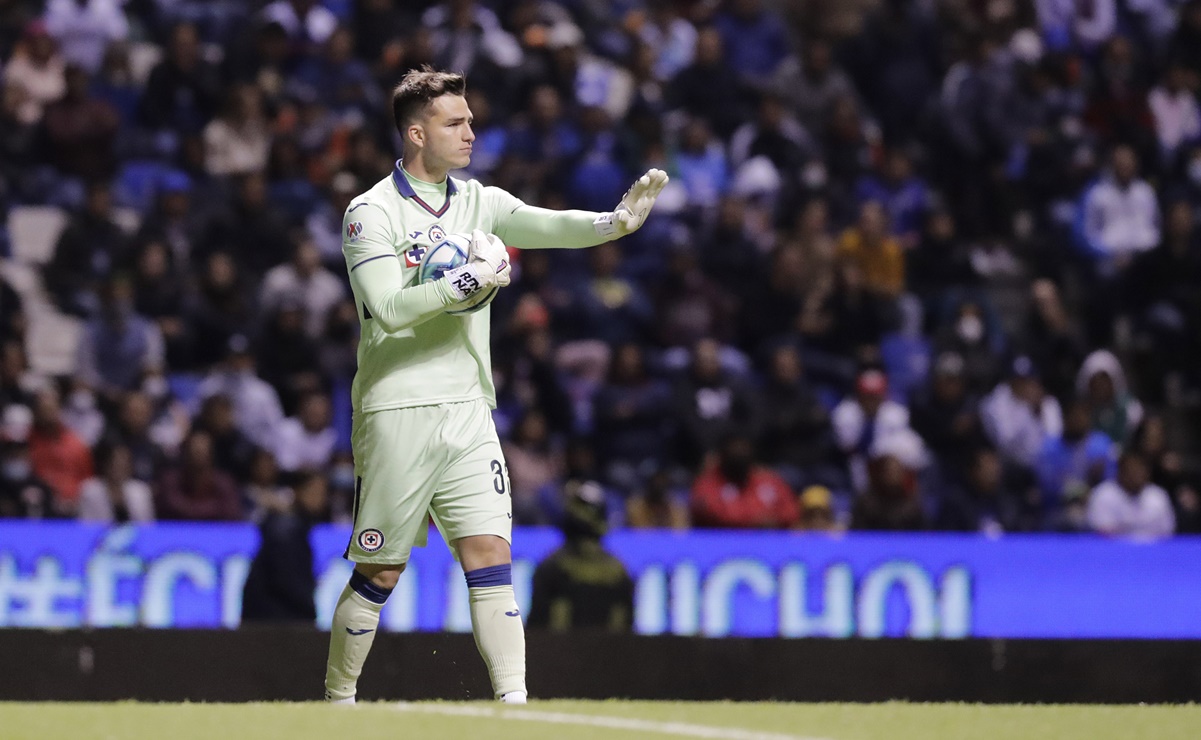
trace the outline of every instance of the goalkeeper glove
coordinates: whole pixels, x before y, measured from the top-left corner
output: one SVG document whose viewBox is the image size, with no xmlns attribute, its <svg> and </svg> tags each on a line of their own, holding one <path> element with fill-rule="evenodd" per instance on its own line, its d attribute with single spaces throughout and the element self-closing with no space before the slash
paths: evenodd
<svg viewBox="0 0 1201 740">
<path fill-rule="evenodd" d="M 477 229 L 472 234 L 467 264 L 444 272 L 448 287 L 458 303 L 464 301 L 477 294 L 495 287 L 504 287 L 511 283 L 511 267 L 506 249 L 498 237 L 483 232 Z"/>
<path fill-rule="evenodd" d="M 634 232 L 643 225 L 657 197 L 668 182 L 668 175 L 661 170 L 651 169 L 636 181 L 627 191 L 614 211 L 602 214 L 595 219 L 594 228 L 599 235 L 607 240 L 616 239 Z"/>
</svg>

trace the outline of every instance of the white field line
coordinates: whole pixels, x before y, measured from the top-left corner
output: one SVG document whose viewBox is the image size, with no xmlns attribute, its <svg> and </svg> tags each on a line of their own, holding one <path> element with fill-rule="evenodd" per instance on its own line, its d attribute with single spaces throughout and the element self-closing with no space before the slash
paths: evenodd
<svg viewBox="0 0 1201 740">
<path fill-rule="evenodd" d="M 676 722 L 663 722 L 606 715 L 594 715 L 554 712 L 542 712 L 534 710 L 511 708 L 461 706 L 401 702 L 392 706 L 399 711 L 458 716 L 473 717 L 596 727 L 718 740 L 830 740 L 825 738 L 769 733 L 733 728 Z"/>
</svg>

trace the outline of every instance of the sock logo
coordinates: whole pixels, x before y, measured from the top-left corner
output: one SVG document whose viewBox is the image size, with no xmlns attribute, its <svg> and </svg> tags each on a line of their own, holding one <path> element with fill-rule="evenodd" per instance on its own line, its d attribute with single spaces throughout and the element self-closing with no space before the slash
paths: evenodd
<svg viewBox="0 0 1201 740">
<path fill-rule="evenodd" d="M 511 617 L 520 617 L 520 611 L 518 610 L 506 611 L 504 615 Z"/>
<path fill-rule="evenodd" d="M 357 630 L 352 629 L 347 626 L 346 631 L 349 635 L 356 636 L 360 636 L 374 631 L 374 629 L 369 628 Z"/>
<path fill-rule="evenodd" d="M 376 552 L 384 545 L 384 538 L 382 532 L 377 529 L 364 529 L 358 536 L 357 543 L 361 550 L 368 553 Z"/>
</svg>

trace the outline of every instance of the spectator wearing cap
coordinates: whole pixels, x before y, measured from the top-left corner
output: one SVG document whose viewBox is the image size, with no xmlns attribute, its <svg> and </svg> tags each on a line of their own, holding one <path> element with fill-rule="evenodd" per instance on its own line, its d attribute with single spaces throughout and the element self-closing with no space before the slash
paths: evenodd
<svg viewBox="0 0 1201 740">
<path fill-rule="evenodd" d="M 118 445 L 102 445 L 97 452 L 99 475 L 84 482 L 81 487 L 78 517 L 80 521 L 105 523 L 154 522 L 153 494 L 148 484 L 133 477 L 132 453 L 128 447 Z"/>
<path fill-rule="evenodd" d="M 528 627 L 562 632 L 575 628 L 603 629 L 612 632 L 629 632 L 633 624 L 634 583 L 624 565 L 604 548 L 602 538 L 607 530 L 606 498 L 603 489 L 593 481 L 571 484 L 566 493 L 565 513 L 561 527 L 565 536 L 564 544 L 540 563 L 534 571 Z"/>
<path fill-rule="evenodd" d="M 135 238 L 135 243 L 142 244 L 156 241 L 166 246 L 169 252 L 170 262 L 182 271 L 201 264 L 201 250 L 206 222 L 204 216 L 193 205 L 192 195 L 193 187 L 192 179 L 183 171 L 172 169 L 162 173 L 155 182 L 154 201 Z"/>
<path fill-rule="evenodd" d="M 785 529 L 796 525 L 800 515 L 796 494 L 778 474 L 757 462 L 753 440 L 745 434 L 731 433 L 722 441 L 715 459 L 707 465 L 693 483 L 692 506 L 694 524 L 699 527 L 750 529 Z"/>
<path fill-rule="evenodd" d="M 324 330 L 329 311 L 347 295 L 343 282 L 321 264 L 321 256 L 313 240 L 302 238 L 296 245 L 291 261 L 277 266 L 267 272 L 261 286 L 259 296 L 259 307 L 266 313 L 272 313 L 288 302 L 298 300 L 303 304 L 305 328 L 310 337 L 318 338 Z"/>
<path fill-rule="evenodd" d="M 798 529 L 817 532 L 835 532 L 840 530 L 833 509 L 833 498 L 830 490 L 824 486 L 814 485 L 804 489 L 799 497 L 800 507 L 800 518 L 797 525 Z"/>
<path fill-rule="evenodd" d="M 233 478 L 227 473 L 214 466 L 212 440 L 206 432 L 194 429 L 181 446 L 180 462 L 164 469 L 157 479 L 155 487 L 156 506 L 160 519 L 169 520 L 217 521 L 237 521 L 242 519 L 243 511 L 239 493 Z"/>
<path fill-rule="evenodd" d="M 1091 428 L 1090 408 L 1086 400 L 1077 398 L 1069 402 L 1065 411 L 1063 430 L 1060 435 L 1049 435 L 1039 456 L 1036 469 L 1044 517 L 1049 522 L 1059 521 L 1064 501 L 1083 495 L 1104 480 L 1111 478 L 1114 472 L 1115 448 L 1113 440 L 1104 433 Z"/>
<path fill-rule="evenodd" d="M 869 369 L 860 373 L 856 381 L 854 394 L 842 400 L 834 409 L 830 418 L 838 448 L 848 459 L 852 485 L 859 492 L 868 486 L 868 457 L 877 441 L 911 431 L 909 412 L 906 407 L 888 398 L 888 377 L 879 369 Z"/>
<path fill-rule="evenodd" d="M 165 349 L 162 335 L 156 323 L 135 312 L 132 284 L 127 277 L 120 275 L 109 279 L 102 288 L 100 312 L 86 324 L 79 346 L 77 364 L 79 378 L 106 397 L 114 401 L 121 393 L 139 388 L 144 376 L 161 372 L 165 367 Z"/>
<path fill-rule="evenodd" d="M 129 26 L 119 0 L 48 0 L 44 17 L 47 30 L 58 42 L 67 61 L 78 65 L 91 76 L 99 70 L 107 48 L 110 44 L 124 40 L 128 36 Z"/>
<path fill-rule="evenodd" d="M 35 396 L 33 411 L 33 424 L 29 439 L 29 457 L 34 475 L 48 484 L 54 492 L 52 508 L 59 515 L 69 516 L 75 514 L 81 484 L 93 475 L 93 462 L 91 452 L 81 439 L 63 423 L 59 396 L 54 390 L 44 389 Z"/>
<path fill-rule="evenodd" d="M 942 467 L 944 475 L 951 478 L 959 476 L 962 466 L 969 458 L 971 451 L 986 443 L 977 407 L 979 398 L 968 390 L 963 359 L 957 353 L 945 352 L 936 358 L 929 386 L 918 393 L 911 405 L 911 420 L 913 429 L 922 437 Z"/>
<path fill-rule="evenodd" d="M 1093 489 L 1087 505 L 1087 521 L 1093 531 L 1110 536 L 1158 539 L 1172 535 L 1175 530 L 1175 518 L 1170 498 L 1162 488 L 1150 482 L 1150 470 L 1146 461 L 1139 453 L 1128 451 L 1119 458 L 1116 478 L 1102 483 Z"/>
<path fill-rule="evenodd" d="M 219 393 L 228 397 L 233 407 L 237 426 L 242 433 L 256 445 L 274 450 L 277 431 L 284 417 L 278 394 L 274 388 L 255 374 L 255 362 L 248 338 L 242 335 L 235 335 L 229 340 L 225 359 L 201 383 L 197 394 L 204 400 Z M 205 446 L 211 450 L 212 440 L 205 434 Z"/>
<path fill-rule="evenodd" d="M 35 124 L 41 120 L 44 107 L 62 97 L 66 91 L 65 71 L 66 63 L 57 50 L 55 40 L 48 34 L 44 21 L 34 20 L 27 25 L 18 44 L 3 71 L 5 85 L 19 87 L 22 92 L 20 106 L 15 110 L 17 120 L 26 125 Z"/>
<path fill-rule="evenodd" d="M 1126 376 L 1117 358 L 1107 350 L 1096 350 L 1086 358 L 1077 375 L 1076 391 L 1087 400 L 1091 412 L 1093 428 L 1103 433 L 1115 442 L 1125 445 L 1141 422 L 1144 412 L 1142 404 L 1133 396 L 1128 387 Z"/>
<path fill-rule="evenodd" d="M 38 519 L 54 517 L 59 515 L 54 505 L 54 492 L 48 483 L 35 474 L 31 460 L 28 442 L 33 419 L 32 414 L 26 406 L 14 405 L 0 406 L 0 518 L 21 518 Z"/>
<path fill-rule="evenodd" d="M 851 514 L 851 530 L 912 531 L 925 529 L 927 525 L 916 469 L 910 464 L 914 449 L 912 439 L 917 436 L 907 429 L 873 443 L 867 468 L 867 487 L 855 497 Z"/>
<path fill-rule="evenodd" d="M 1031 359 L 1023 355 L 1013 359 L 1008 379 L 999 384 L 981 403 L 980 411 L 985 432 L 1002 456 L 1004 461 L 1025 470 L 1031 470 L 1035 464 L 1047 438 L 1061 435 L 1063 427 L 1062 413 L 1058 401 L 1046 392 Z"/>
</svg>

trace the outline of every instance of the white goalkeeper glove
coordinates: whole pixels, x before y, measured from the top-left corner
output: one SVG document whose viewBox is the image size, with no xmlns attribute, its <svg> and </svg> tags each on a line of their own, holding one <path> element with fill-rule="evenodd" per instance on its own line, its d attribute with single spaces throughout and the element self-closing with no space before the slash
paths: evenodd
<svg viewBox="0 0 1201 740">
<path fill-rule="evenodd" d="M 511 267 L 506 249 L 498 237 L 483 232 L 477 229 L 472 234 L 467 264 L 445 272 L 444 277 L 447 281 L 447 286 L 458 302 L 465 301 L 474 296 L 496 287 L 504 287 L 511 283 Z"/>
<path fill-rule="evenodd" d="M 607 240 L 615 239 L 632 233 L 643 225 L 656 199 L 667 183 L 669 178 L 663 170 L 651 169 L 629 188 L 614 211 L 602 214 L 595 219 L 594 228 L 599 235 Z"/>
</svg>

